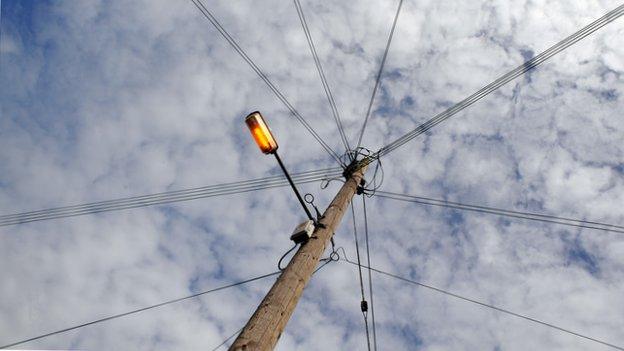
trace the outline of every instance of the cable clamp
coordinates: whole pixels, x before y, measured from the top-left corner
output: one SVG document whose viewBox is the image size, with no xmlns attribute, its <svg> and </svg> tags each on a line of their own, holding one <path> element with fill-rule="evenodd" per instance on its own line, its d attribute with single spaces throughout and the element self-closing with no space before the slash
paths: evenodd
<svg viewBox="0 0 624 351">
<path fill-rule="evenodd" d="M 363 187 L 366 185 L 366 181 L 363 177 L 360 181 L 360 183 L 357 187 L 356 190 L 356 194 L 358 195 L 362 195 L 367 190 Z"/>
<path fill-rule="evenodd" d="M 354 159 L 344 170 L 342 174 L 345 179 L 350 179 L 354 172 L 358 169 L 359 165 L 360 162 L 356 159 Z"/>
<path fill-rule="evenodd" d="M 366 300 L 362 300 L 361 303 L 360 308 L 361 306 L 361 311 L 364 313 L 368 311 L 368 304 Z"/>
</svg>

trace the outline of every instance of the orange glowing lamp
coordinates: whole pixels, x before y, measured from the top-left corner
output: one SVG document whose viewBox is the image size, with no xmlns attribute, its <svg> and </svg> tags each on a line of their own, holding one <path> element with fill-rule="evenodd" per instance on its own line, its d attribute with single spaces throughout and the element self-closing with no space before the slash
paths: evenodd
<svg viewBox="0 0 624 351">
<path fill-rule="evenodd" d="M 316 223 L 294 183 L 285 166 L 277 153 L 278 145 L 270 130 L 259 111 L 256 111 L 249 114 L 245 119 L 245 121 L 253 137 L 261 151 L 265 154 L 273 154 L 287 179 L 295 194 L 307 215 L 309 221 L 303 223 L 306 225 L 309 223 Z M 298 243 L 307 240 L 307 237 L 302 237 L 295 235 L 291 239 Z"/>
<path fill-rule="evenodd" d="M 264 120 L 260 112 L 256 111 L 250 114 L 245 118 L 245 122 L 258 146 L 264 154 L 275 154 L 276 150 L 278 149 L 278 145 L 270 130 Z"/>
</svg>

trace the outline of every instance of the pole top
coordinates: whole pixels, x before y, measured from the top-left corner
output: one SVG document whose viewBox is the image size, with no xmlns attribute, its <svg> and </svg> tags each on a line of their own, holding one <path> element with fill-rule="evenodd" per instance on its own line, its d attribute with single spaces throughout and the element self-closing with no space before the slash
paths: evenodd
<svg viewBox="0 0 624 351">
<path fill-rule="evenodd" d="M 342 175 L 346 180 L 350 179 L 355 172 L 368 166 L 372 161 L 371 157 L 370 156 L 366 156 L 366 157 L 360 160 L 354 159 L 344 170 L 342 174 Z"/>
</svg>

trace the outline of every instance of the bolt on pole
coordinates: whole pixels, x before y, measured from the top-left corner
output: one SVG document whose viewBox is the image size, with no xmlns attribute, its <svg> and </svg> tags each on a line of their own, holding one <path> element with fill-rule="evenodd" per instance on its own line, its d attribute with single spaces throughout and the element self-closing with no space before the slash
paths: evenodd
<svg viewBox="0 0 624 351">
<path fill-rule="evenodd" d="M 275 346 L 294 310 L 323 253 L 327 247 L 362 179 L 367 167 L 363 162 L 364 166 L 357 169 L 351 174 L 325 211 L 311 238 L 301 246 L 260 304 L 230 348 L 229 351 L 259 351 L 272 350 Z"/>
</svg>

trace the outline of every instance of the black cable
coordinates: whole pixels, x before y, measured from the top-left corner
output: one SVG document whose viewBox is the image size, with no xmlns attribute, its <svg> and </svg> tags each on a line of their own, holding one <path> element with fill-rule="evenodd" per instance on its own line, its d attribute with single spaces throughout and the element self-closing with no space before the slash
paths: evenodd
<svg viewBox="0 0 624 351">
<path fill-rule="evenodd" d="M 284 180 L 285 176 L 281 174 L 279 175 L 241 181 L 192 188 L 146 195 L 136 196 L 111 200 L 102 201 L 79 205 L 66 206 L 26 212 L 4 215 L 0 215 L 0 220 L 6 220 L 18 217 L 31 216 L 36 216 L 44 213 L 57 212 L 68 210 L 76 210 L 96 206 L 101 206 L 116 205 L 122 203 L 127 203 L 128 201 L 151 200 L 172 196 L 193 195 L 222 188 L 234 188 L 240 186 L 254 185 L 269 182 Z M 294 177 L 303 177 L 317 175 L 324 173 L 333 174 L 339 172 L 341 168 L 331 168 L 327 169 L 307 171 L 293 174 Z"/>
<path fill-rule="evenodd" d="M 382 187 L 385 177 L 385 172 L 380 158 L 377 158 L 376 162 L 377 161 L 374 173 L 372 178 L 373 188 L 369 190 L 372 192 L 369 197 L 373 196 L 378 189 Z M 380 177 L 379 181 L 377 178 L 378 174 L 378 173 L 379 171 Z"/>
<path fill-rule="evenodd" d="M 224 188 L 261 183 L 267 181 L 283 180 L 286 176 L 279 174 L 274 176 L 270 176 L 249 180 L 239 181 L 228 183 L 223 183 L 219 184 L 172 191 L 158 193 L 154 194 L 129 197 L 111 200 L 100 201 L 81 205 L 65 206 L 41 210 L 24 212 L 5 215 L 0 215 L 0 220 L 4 220 L 27 215 L 38 215 L 45 212 L 56 211 L 56 212 L 69 209 L 73 210 L 85 207 L 100 205 L 109 205 L 132 200 L 150 200 L 164 196 L 179 195 L 186 195 L 198 193 L 217 188 Z M 332 168 L 307 171 L 297 173 L 293 173 L 293 176 L 300 177 L 311 175 L 317 175 L 321 173 L 337 173 L 341 169 L 337 167 Z"/>
<path fill-rule="evenodd" d="M 332 181 L 336 181 L 340 182 L 344 184 L 346 182 L 344 178 L 341 173 L 341 175 L 335 177 L 323 179 L 320 185 L 321 189 L 326 189 Z"/>
<path fill-rule="evenodd" d="M 419 286 L 468 302 L 484 307 L 489 308 L 516 317 L 561 331 L 568 334 L 588 340 L 616 349 L 624 351 L 624 348 L 592 337 L 557 326 L 551 323 L 546 322 L 502 308 L 454 293 L 429 285 L 422 283 L 387 272 L 374 268 L 370 267 L 371 270 L 377 273 Z M 349 260 L 345 257 L 345 261 L 353 265 L 357 265 L 357 263 Z"/>
<path fill-rule="evenodd" d="M 248 64 L 254 71 L 265 83 L 269 88 L 286 107 L 296 119 L 300 122 L 325 150 L 328 154 L 344 167 L 338 156 L 301 115 L 279 90 L 269 79 L 267 76 L 255 63 L 239 45 L 234 39 L 205 6 L 201 0 L 190 0 L 200 11 L 202 14 L 215 28 L 234 49 Z"/>
<path fill-rule="evenodd" d="M 445 111 L 435 116 L 415 129 L 411 131 L 380 149 L 374 156 L 381 156 L 386 155 L 394 150 L 427 131 L 488 95 L 509 82 L 541 64 L 594 32 L 624 14 L 624 3 L 585 27 L 552 46 L 548 49 L 512 70 Z"/>
<path fill-rule="evenodd" d="M 221 343 L 210 351 L 215 351 L 222 347 L 224 345 L 231 339 L 236 336 L 240 334 L 240 333 L 243 329 L 242 327 L 232 334 Z"/>
<path fill-rule="evenodd" d="M 365 117 L 365 119 L 360 132 L 359 135 L 356 147 L 356 149 L 360 147 L 361 143 L 371 112 L 373 103 L 378 89 L 385 64 L 398 19 L 403 2 L 403 0 L 399 0 L 399 4 L 393 20 L 393 23 L 391 29 L 380 65 L 379 70 L 377 74 L 375 83 L 374 87 L 369 103 Z"/>
<path fill-rule="evenodd" d="M 365 297 L 363 282 L 362 268 L 360 260 L 359 246 L 359 242 L 357 234 L 357 226 L 355 216 L 355 212 L 353 203 L 351 203 L 354 237 L 357 259 L 358 268 L 359 276 L 359 280 L 361 295 L 361 303 L 360 305 L 364 320 L 366 334 L 367 340 L 368 351 L 371 351 L 371 346 L 369 330 L 368 323 L 367 312 L 368 306 Z"/>
<path fill-rule="evenodd" d="M 379 197 L 408 202 L 426 205 L 444 207 L 481 213 L 530 220 L 576 227 L 621 233 L 624 233 L 624 227 L 622 226 L 592 221 L 588 221 L 550 215 L 516 211 L 502 209 L 468 204 L 424 197 L 383 191 L 377 191 L 375 195 Z"/>
<path fill-rule="evenodd" d="M 368 222 L 367 217 L 366 196 L 362 196 L 363 208 L 364 218 L 365 238 L 367 259 L 368 271 L 369 293 L 370 299 L 370 303 L 373 340 L 373 348 L 375 351 L 377 350 L 376 327 L 375 320 L 374 303 L 373 286 L 371 268 L 370 270 L 371 264 L 369 245 Z"/>
<path fill-rule="evenodd" d="M 331 90 L 326 77 L 316 50 L 316 48 L 301 5 L 299 0 L 293 0 L 305 35 L 318 72 L 320 77 L 321 82 L 327 98 L 342 141 L 346 150 L 350 150 L 350 148 L 338 110 Z"/>
<path fill-rule="evenodd" d="M 314 274 L 316 273 L 328 264 L 334 261 L 338 261 L 336 260 L 335 260 L 330 257 L 319 260 L 323 262 L 319 267 L 314 270 L 312 274 Z"/>
<path fill-rule="evenodd" d="M 0 349 L 8 348 L 23 344 L 32 341 L 59 334 L 91 325 L 119 318 L 152 309 L 179 302 L 207 294 L 241 285 L 269 277 L 281 273 L 279 270 L 275 272 L 266 274 L 242 281 L 208 290 L 184 297 L 171 300 L 161 303 L 119 314 L 99 319 L 85 323 L 48 333 L 11 343 L 0 347 Z"/>
<path fill-rule="evenodd" d="M 296 248 L 298 244 L 296 242 L 293 246 L 293 247 L 283 254 L 283 256 L 279 259 L 278 264 L 278 268 L 281 272 L 282 271 L 286 268 L 282 268 L 281 265 L 282 262 L 285 257 Z"/>
<path fill-rule="evenodd" d="M 77 205 L 60 207 L 1 216 L 0 217 L 0 226 L 12 225 L 44 220 L 69 217 L 111 211 L 129 209 L 199 199 L 210 197 L 237 194 L 246 192 L 285 186 L 289 184 L 282 175 L 277 176 L 202 187 L 189 189 L 166 192 L 150 195 L 144 195 Z M 298 173 L 293 175 L 295 183 L 300 184 L 313 182 L 340 175 L 339 167 L 326 171 L 321 170 Z"/>
<path fill-rule="evenodd" d="M 239 335 L 242 331 L 244 327 L 239 329 L 217 346 L 210 351 L 215 351 L 219 349 L 220 347 L 224 345 L 231 339 L 235 336 Z M 319 267 L 314 270 L 312 274 L 314 275 L 316 273 L 324 267 L 331 262 L 339 260 L 337 259 L 333 259 L 330 257 L 319 260 L 323 262 Z"/>
<path fill-rule="evenodd" d="M 376 163 L 375 168 L 369 184 L 371 184 L 364 187 L 364 194 L 368 197 L 374 196 L 377 191 L 383 185 L 384 177 L 385 179 L 385 174 L 381 160 L 381 158 L 375 158 Z"/>
<path fill-rule="evenodd" d="M 32 216 L 27 216 L 8 220 L 0 221 L 0 226 L 4 226 L 31 222 L 45 220 L 61 218 L 112 211 L 137 208 L 149 206 L 166 204 L 176 202 L 186 201 L 224 195 L 238 194 L 246 192 L 272 188 L 289 185 L 287 182 L 277 182 L 273 181 L 262 184 L 226 189 L 218 189 L 215 191 L 206 192 L 189 196 L 174 196 L 148 201 L 136 201 L 119 205 L 113 205 L 97 206 L 85 208 L 75 211 L 64 211 L 61 213 L 51 213 Z M 327 177 L 315 177 L 301 178 L 297 180 L 298 184 L 308 183 L 322 180 Z"/>
</svg>

